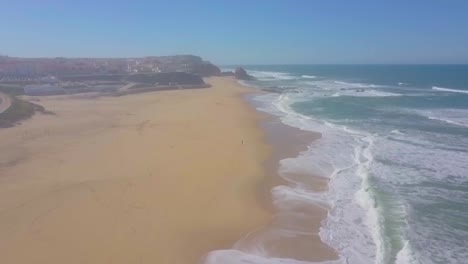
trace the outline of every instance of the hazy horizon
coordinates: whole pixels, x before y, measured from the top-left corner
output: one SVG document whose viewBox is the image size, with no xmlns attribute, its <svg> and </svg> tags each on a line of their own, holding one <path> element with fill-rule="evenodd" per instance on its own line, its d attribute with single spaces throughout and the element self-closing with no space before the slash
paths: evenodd
<svg viewBox="0 0 468 264">
<path fill-rule="evenodd" d="M 39 3 L 31 1 L 16 1 L 4 6 L 4 11 L 0 19 L 0 29 L 2 36 L 0 54 L 15 57 L 87 57 L 111 58 L 140 57 L 154 55 L 193 54 L 219 65 L 294 64 L 468 64 L 468 33 L 465 29 L 468 24 L 468 18 L 464 14 L 468 7 L 465 1 L 442 2 L 438 1 L 394 1 L 390 2 L 362 1 L 355 3 L 336 1 L 271 1 L 264 3 L 243 0 L 232 2 L 203 1 L 195 3 L 188 1 L 180 1 L 169 3 L 162 1 L 144 1 L 138 4 L 132 3 L 103 1 L 99 3 L 84 1 L 78 3 L 51 0 Z"/>
</svg>

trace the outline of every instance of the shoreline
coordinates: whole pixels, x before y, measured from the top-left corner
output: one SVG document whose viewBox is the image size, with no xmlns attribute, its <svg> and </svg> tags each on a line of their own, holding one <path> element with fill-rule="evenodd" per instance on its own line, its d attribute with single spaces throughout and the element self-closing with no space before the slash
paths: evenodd
<svg viewBox="0 0 468 264">
<path fill-rule="evenodd" d="M 301 152 L 306 151 L 312 142 L 321 138 L 321 133 L 302 130 L 282 123 L 279 117 L 257 110 L 257 104 L 253 98 L 259 93 L 269 93 L 265 91 L 259 91 L 249 87 L 253 91 L 243 98 L 249 106 L 264 117 L 259 121 L 258 126 L 265 134 L 265 142 L 272 147 L 271 156 L 263 163 L 267 174 L 257 188 L 260 201 L 273 216 L 272 221 L 259 230 L 254 231 L 236 243 L 236 248 L 247 251 L 251 248 L 255 247 L 254 243 L 264 238 L 264 253 L 268 251 L 270 258 L 290 258 L 302 261 L 320 262 L 338 260 L 337 252 L 321 240 L 319 233 L 322 222 L 327 217 L 328 209 L 316 204 L 301 205 L 300 212 L 308 212 L 308 219 L 289 219 L 299 224 L 298 228 L 304 228 L 310 234 L 301 238 L 300 234 L 296 239 L 292 239 L 287 236 L 279 238 L 271 238 L 268 233 L 274 233 L 278 230 L 286 230 L 292 226 L 283 221 L 289 221 L 283 217 L 290 213 L 279 207 L 273 196 L 277 188 L 294 186 L 294 181 L 289 181 L 284 177 L 299 178 L 307 178 L 308 186 L 316 192 L 325 192 L 328 187 L 328 179 L 314 175 L 312 171 L 299 174 L 284 173 L 284 175 L 280 175 L 280 162 L 285 159 L 297 158 Z"/>
</svg>

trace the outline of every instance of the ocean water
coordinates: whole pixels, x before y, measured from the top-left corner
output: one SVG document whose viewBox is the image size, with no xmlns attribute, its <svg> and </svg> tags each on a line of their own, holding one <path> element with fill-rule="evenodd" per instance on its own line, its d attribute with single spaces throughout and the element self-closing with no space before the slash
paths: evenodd
<svg viewBox="0 0 468 264">
<path fill-rule="evenodd" d="M 317 175 L 329 179 L 329 190 L 322 192 L 313 192 L 299 183 L 292 186 L 293 190 L 277 195 L 278 190 L 272 190 L 273 200 L 302 199 L 306 202 L 325 204 L 330 210 L 320 229 L 320 238 L 338 252 L 339 260 L 326 263 L 400 263 L 468 263 L 468 65 L 276 65 L 245 67 L 257 80 L 244 83 L 270 92 L 253 98 L 259 105 L 258 109 L 277 116 L 284 124 L 302 129 L 322 133 L 322 138 L 311 143 L 308 149 L 298 156 L 282 160 L 280 164 L 280 172 L 312 171 Z M 266 252 L 261 253 L 230 250 L 213 252 L 210 256 L 211 263 L 309 263 L 289 258 L 270 258 Z"/>
</svg>

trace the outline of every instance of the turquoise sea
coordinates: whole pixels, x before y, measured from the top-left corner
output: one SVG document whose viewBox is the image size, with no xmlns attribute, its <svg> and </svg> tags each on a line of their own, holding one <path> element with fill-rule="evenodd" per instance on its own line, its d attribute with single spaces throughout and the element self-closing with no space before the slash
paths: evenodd
<svg viewBox="0 0 468 264">
<path fill-rule="evenodd" d="M 282 170 L 309 170 L 329 180 L 329 190 L 319 193 L 305 189 L 297 182 L 296 189 L 311 196 L 318 203 L 326 203 L 330 209 L 327 218 L 323 221 L 320 233 L 322 240 L 337 250 L 341 259 L 332 263 L 447 263 L 468 263 L 468 65 L 260 65 L 244 67 L 257 80 L 244 83 L 270 92 L 255 97 L 260 110 L 277 116 L 284 124 L 298 128 L 322 133 L 322 138 L 311 143 L 308 150 L 295 157 L 281 161 Z M 272 199 L 287 199 L 286 193 Z M 295 263 L 290 258 L 282 263 Z"/>
</svg>

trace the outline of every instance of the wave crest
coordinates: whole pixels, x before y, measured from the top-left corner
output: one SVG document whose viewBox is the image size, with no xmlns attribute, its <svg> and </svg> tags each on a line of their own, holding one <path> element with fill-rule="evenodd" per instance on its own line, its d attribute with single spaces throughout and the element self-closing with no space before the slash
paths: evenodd
<svg viewBox="0 0 468 264">
<path fill-rule="evenodd" d="M 463 90 L 447 88 L 434 86 L 433 85 L 432 89 L 437 91 L 448 92 L 461 93 L 468 94 L 468 90 Z"/>
</svg>

